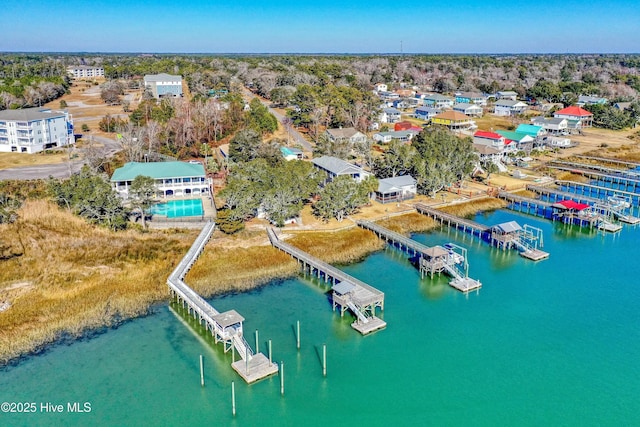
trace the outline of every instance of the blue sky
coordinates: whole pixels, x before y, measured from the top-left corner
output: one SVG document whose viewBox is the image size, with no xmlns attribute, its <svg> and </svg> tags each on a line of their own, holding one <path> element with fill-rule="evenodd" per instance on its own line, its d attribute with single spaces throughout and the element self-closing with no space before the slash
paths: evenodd
<svg viewBox="0 0 640 427">
<path fill-rule="evenodd" d="M 399 53 L 401 48 L 407 53 L 640 53 L 640 0 L 600 0 L 595 2 L 567 0 L 493 1 L 458 0 L 454 2 L 433 0 L 386 2 L 353 0 L 340 2 L 323 0 L 309 1 L 186 0 L 180 1 L 156 0 L 3 0 L 0 9 L 0 51 L 234 53 Z"/>
</svg>

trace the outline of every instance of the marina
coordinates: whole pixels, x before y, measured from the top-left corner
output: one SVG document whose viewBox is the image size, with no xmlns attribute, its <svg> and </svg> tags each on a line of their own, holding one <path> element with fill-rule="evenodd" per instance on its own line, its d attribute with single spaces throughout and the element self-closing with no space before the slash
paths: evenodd
<svg viewBox="0 0 640 427">
<path fill-rule="evenodd" d="M 621 175 L 613 175 L 594 171 L 577 166 L 550 163 L 549 166 L 554 169 L 561 170 L 584 176 L 589 178 L 592 180 L 591 184 L 603 187 L 608 187 L 614 190 L 625 191 L 636 193 L 640 193 L 640 180 Z"/>
<path fill-rule="evenodd" d="M 636 207 L 640 206 L 640 194 L 621 190 L 617 190 L 606 187 L 572 181 L 560 180 L 556 180 L 555 183 L 557 185 L 562 189 L 574 194 L 583 195 L 598 199 L 601 199 L 607 197 L 616 197 L 626 199 L 624 200 L 629 200 L 632 206 Z"/>
<path fill-rule="evenodd" d="M 233 361 L 231 367 L 248 383 L 252 383 L 278 372 L 278 366 L 267 359 L 263 353 L 255 353 L 245 339 L 243 333 L 243 324 L 244 318 L 236 310 L 231 310 L 220 313 L 210 304 L 188 286 L 184 281 L 185 276 L 202 252 L 215 228 L 215 222 L 208 221 L 187 253 L 167 280 L 171 296 L 177 300 L 193 317 L 209 331 L 214 338 L 215 343 L 223 342 L 224 353 L 230 351 L 237 352 L 241 360 Z"/>
<path fill-rule="evenodd" d="M 521 227 L 513 221 L 489 227 L 470 220 L 458 217 L 454 215 L 443 212 L 423 204 L 416 204 L 415 207 L 418 212 L 433 218 L 450 227 L 454 227 L 479 238 L 503 250 L 512 249 L 516 249 L 522 257 L 535 261 L 543 260 L 549 257 L 549 253 L 538 249 L 543 246 L 543 237 L 541 229 L 527 225 Z"/>
<path fill-rule="evenodd" d="M 384 293 L 373 287 L 361 281 L 293 246 L 279 239 L 272 228 L 268 228 L 267 232 L 270 241 L 273 246 L 288 254 L 298 261 L 304 271 L 308 271 L 328 283 L 332 283 L 332 310 L 338 308 L 342 317 L 347 310 L 351 310 L 356 319 L 351 326 L 363 335 L 366 335 L 386 327 L 386 322 L 376 316 L 376 308 L 384 309 Z"/>
<path fill-rule="evenodd" d="M 449 283 L 452 287 L 464 293 L 479 289 L 482 285 L 480 281 L 473 279 L 468 276 L 468 265 L 466 249 L 452 243 L 441 246 L 429 247 L 370 221 L 358 220 L 357 225 L 374 233 L 380 238 L 408 253 L 413 255 L 417 258 L 417 262 L 422 278 L 425 274 L 429 274 L 433 278 L 434 273 L 440 273 L 444 272 L 451 276 Z"/>
</svg>

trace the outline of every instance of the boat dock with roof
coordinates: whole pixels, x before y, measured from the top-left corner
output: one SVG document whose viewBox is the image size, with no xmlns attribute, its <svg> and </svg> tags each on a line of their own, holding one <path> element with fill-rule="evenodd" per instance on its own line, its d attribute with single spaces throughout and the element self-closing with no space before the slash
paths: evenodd
<svg viewBox="0 0 640 427">
<path fill-rule="evenodd" d="M 418 212 L 433 218 L 451 227 L 454 227 L 468 233 L 504 250 L 512 248 L 518 250 L 520 255 L 526 258 L 536 261 L 546 259 L 550 254 L 541 250 L 538 248 L 543 246 L 543 234 L 541 229 L 528 225 L 521 227 L 514 221 L 508 223 L 500 224 L 490 227 L 435 209 L 423 204 L 416 204 L 415 207 Z"/>
<path fill-rule="evenodd" d="M 432 278 L 434 273 L 439 273 L 444 272 L 453 278 L 449 283 L 452 287 L 464 293 L 479 289 L 482 285 L 480 281 L 468 277 L 468 263 L 466 253 L 466 249 L 452 243 L 442 246 L 429 247 L 418 242 L 370 221 L 358 220 L 357 225 L 374 233 L 379 237 L 396 246 L 407 253 L 415 255 L 418 259 L 418 264 L 422 278 L 426 274 L 430 274 Z"/>
<path fill-rule="evenodd" d="M 326 283 L 332 283 L 332 306 L 334 310 L 338 308 L 342 316 L 350 309 L 357 319 L 351 326 L 363 335 L 371 333 L 386 327 L 386 322 L 376 316 L 376 308 L 384 309 L 384 293 L 377 289 L 367 284 L 291 245 L 279 239 L 272 228 L 268 228 L 267 231 L 270 242 L 275 247 L 290 255 L 299 262 L 304 271 L 308 271 L 312 274 L 316 274 L 318 278 L 323 278 Z"/>
<path fill-rule="evenodd" d="M 240 360 L 232 362 L 232 368 L 248 383 L 252 383 L 278 372 L 278 365 L 272 362 L 262 353 L 255 354 L 243 335 L 243 324 L 244 318 L 235 309 L 220 313 L 185 283 L 184 278 L 202 252 L 215 227 L 215 223 L 210 221 L 206 223 L 204 227 L 185 256 L 169 277 L 167 281 L 171 295 L 197 320 L 199 324 L 204 324 L 206 330 L 210 331 L 216 343 L 222 342 L 225 353 L 231 350 L 238 353 Z"/>
</svg>

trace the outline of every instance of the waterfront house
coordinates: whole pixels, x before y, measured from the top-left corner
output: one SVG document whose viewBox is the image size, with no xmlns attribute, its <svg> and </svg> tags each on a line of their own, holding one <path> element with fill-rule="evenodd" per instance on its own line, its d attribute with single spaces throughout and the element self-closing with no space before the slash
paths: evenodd
<svg viewBox="0 0 640 427">
<path fill-rule="evenodd" d="M 501 153 L 504 151 L 507 145 L 507 140 L 503 135 L 493 132 L 479 130 L 474 133 L 473 138 L 473 143 L 477 145 L 489 146 L 497 150 Z"/>
<path fill-rule="evenodd" d="M 580 95 L 576 104 L 577 105 L 581 107 L 585 105 L 604 105 L 608 103 L 608 99 L 606 98 L 587 95 Z"/>
<path fill-rule="evenodd" d="M 384 108 L 380 116 L 380 122 L 383 123 L 395 123 L 402 120 L 401 119 L 402 112 L 394 108 Z"/>
<path fill-rule="evenodd" d="M 150 75 L 144 75 L 144 87 L 150 91 L 153 97 L 157 99 L 167 97 L 179 97 L 183 96 L 182 87 L 182 77 L 178 75 L 171 75 L 165 73 Z"/>
<path fill-rule="evenodd" d="M 498 100 L 509 100 L 516 101 L 517 99 L 517 93 L 513 91 L 498 91 L 496 94 Z"/>
<path fill-rule="evenodd" d="M 414 116 L 415 118 L 427 121 L 432 119 L 434 117 L 442 112 L 442 110 L 431 107 L 419 107 L 415 109 Z"/>
<path fill-rule="evenodd" d="M 358 182 L 360 182 L 372 174 L 355 165 L 338 158 L 329 156 L 323 156 L 321 157 L 312 159 L 312 162 L 315 167 L 327 173 L 328 177 L 326 181 L 327 182 L 338 176 L 346 175 L 351 177 Z"/>
<path fill-rule="evenodd" d="M 423 99 L 423 105 L 435 108 L 443 109 L 452 108 L 454 101 L 452 98 L 438 94 L 426 94 Z"/>
<path fill-rule="evenodd" d="M 478 105 L 485 106 L 487 102 L 487 98 L 482 94 L 478 92 L 458 92 L 455 96 L 455 102 L 458 103 L 474 104 Z"/>
<path fill-rule="evenodd" d="M 567 134 L 568 130 L 568 120 L 564 118 L 555 118 L 537 117 L 532 118 L 532 123 L 537 126 L 541 126 L 547 134 L 556 135 L 562 135 Z"/>
<path fill-rule="evenodd" d="M 413 129 L 407 129 L 409 130 L 393 131 L 383 132 L 379 132 L 373 135 L 373 140 L 377 142 L 384 143 L 388 143 L 393 140 L 397 140 L 406 143 L 411 141 L 420 131 Z"/>
<path fill-rule="evenodd" d="M 483 114 L 483 109 L 480 105 L 465 103 L 459 103 L 453 105 L 453 110 L 464 114 L 470 117 L 481 117 Z"/>
<path fill-rule="evenodd" d="M 210 190 L 210 183 L 206 177 L 206 173 L 202 164 L 176 161 L 169 162 L 151 162 L 147 163 L 131 162 L 127 163 L 122 167 L 115 170 L 110 180 L 113 189 L 124 198 L 128 198 L 129 188 L 136 176 L 147 176 L 153 178 L 158 197 L 186 196 L 208 194 Z"/>
<path fill-rule="evenodd" d="M 515 152 L 519 150 L 530 152 L 529 151 L 533 148 L 534 138 L 529 135 L 522 133 L 510 131 L 497 130 L 499 131 L 495 132 L 505 137 L 505 151 L 510 152 Z"/>
<path fill-rule="evenodd" d="M 22 109 L 11 109 L 0 111 L 0 152 L 36 153 L 45 150 L 65 147 L 75 143 L 72 116 L 65 110 L 54 110 L 38 107 Z"/>
<path fill-rule="evenodd" d="M 527 104 L 521 101 L 511 100 L 507 99 L 497 100 L 494 106 L 494 114 L 498 116 L 513 116 L 524 113 L 527 108 Z"/>
<path fill-rule="evenodd" d="M 593 119 L 593 114 L 586 110 L 578 106 L 571 106 L 557 111 L 552 115 L 556 118 L 563 118 L 567 119 L 568 123 L 568 130 L 576 130 L 578 131 L 583 128 L 591 127 Z"/>
<path fill-rule="evenodd" d="M 352 144 L 358 143 L 366 141 L 366 135 L 358 131 L 352 127 L 343 128 L 326 129 L 325 134 L 331 142 L 348 142 Z"/>
<path fill-rule="evenodd" d="M 445 126 L 453 131 L 466 130 L 471 129 L 477 127 L 474 121 L 469 117 L 459 112 L 455 111 L 446 111 L 433 117 L 432 122 L 433 124 Z"/>
<path fill-rule="evenodd" d="M 293 148 L 289 147 L 281 146 L 280 149 L 284 159 L 288 161 L 295 160 L 302 160 L 303 158 L 303 151 L 297 148 Z"/>
<path fill-rule="evenodd" d="M 404 175 L 390 178 L 382 179 L 378 181 L 379 185 L 377 190 L 375 192 L 375 200 L 381 203 L 398 202 L 414 198 L 417 193 L 417 181 L 411 175 Z"/>
<path fill-rule="evenodd" d="M 516 128 L 515 132 L 522 133 L 529 135 L 535 139 L 545 134 L 546 133 L 543 127 L 538 125 L 528 124 L 521 124 Z"/>
<path fill-rule="evenodd" d="M 480 163 L 485 163 L 489 161 L 494 162 L 494 163 L 498 162 L 503 158 L 505 154 L 503 150 L 487 145 L 475 143 L 472 144 L 474 150 L 478 155 Z"/>
</svg>

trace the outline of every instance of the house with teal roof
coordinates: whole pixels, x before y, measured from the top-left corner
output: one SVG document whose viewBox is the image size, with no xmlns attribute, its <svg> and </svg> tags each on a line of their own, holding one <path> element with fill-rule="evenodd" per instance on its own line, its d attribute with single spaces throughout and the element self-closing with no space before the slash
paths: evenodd
<svg viewBox="0 0 640 427">
<path fill-rule="evenodd" d="M 536 138 L 545 134 L 545 129 L 541 126 L 534 125 L 530 124 L 521 124 L 516 128 L 516 132 L 521 133 L 523 133 L 529 135 L 535 139 Z"/>
<path fill-rule="evenodd" d="M 128 197 L 129 189 L 134 179 L 138 176 L 148 176 L 154 179 L 158 197 L 170 197 L 197 196 L 210 193 L 210 184 L 206 176 L 205 170 L 202 164 L 198 162 L 187 162 L 174 161 L 170 162 L 151 162 L 147 163 L 133 162 L 126 163 L 123 167 L 116 169 L 110 180 L 113 189 L 124 198 Z"/>
<path fill-rule="evenodd" d="M 506 146 L 505 149 L 507 151 L 514 152 L 520 150 L 529 151 L 533 148 L 534 138 L 529 135 L 525 133 L 519 132 L 498 130 L 496 133 L 502 135 L 505 139 Z"/>
</svg>

